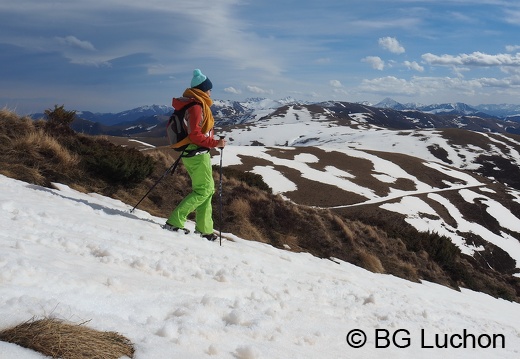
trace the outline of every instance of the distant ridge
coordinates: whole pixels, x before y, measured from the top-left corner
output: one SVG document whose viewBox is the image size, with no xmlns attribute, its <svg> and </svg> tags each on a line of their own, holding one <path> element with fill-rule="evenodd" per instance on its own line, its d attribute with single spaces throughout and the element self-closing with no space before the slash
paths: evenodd
<svg viewBox="0 0 520 359">
<path fill-rule="evenodd" d="M 426 113 L 435 114 L 476 115 L 480 117 L 491 117 L 504 120 L 520 121 L 520 105 L 510 104 L 485 104 L 473 106 L 461 102 L 433 104 L 426 105 L 417 103 L 400 103 L 390 98 L 386 98 L 375 104 L 364 101 L 357 104 L 378 108 L 391 109 L 401 111 L 412 110 Z M 228 116 L 239 117 L 243 120 L 234 122 L 244 122 L 257 114 L 261 117 L 283 106 L 296 104 L 304 105 L 334 103 L 343 101 L 322 101 L 313 103 L 302 101 L 289 97 L 277 100 L 260 97 L 256 98 L 249 98 L 243 101 L 235 101 L 214 99 L 213 113 L 220 113 L 221 117 Z M 114 125 L 119 123 L 136 121 L 145 117 L 169 115 L 173 110 L 171 106 L 153 104 L 115 113 L 98 113 L 85 110 L 77 111 L 78 118 L 107 125 Z M 36 119 L 44 117 L 44 113 L 34 113 L 29 116 Z"/>
</svg>

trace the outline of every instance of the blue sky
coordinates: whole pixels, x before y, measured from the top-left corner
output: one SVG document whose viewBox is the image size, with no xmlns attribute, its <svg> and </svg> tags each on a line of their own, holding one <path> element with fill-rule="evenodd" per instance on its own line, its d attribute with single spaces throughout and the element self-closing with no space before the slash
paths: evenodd
<svg viewBox="0 0 520 359">
<path fill-rule="evenodd" d="M 200 68 L 213 82 L 215 99 L 242 100 L 251 97 L 265 97 L 276 99 L 287 97 L 311 101 L 329 100 L 378 102 L 387 96 L 404 103 L 466 102 L 471 105 L 491 103 L 520 103 L 520 2 L 496 0 L 363 0 L 278 1 L 228 0 L 59 0 L 55 1 L 29 0 L 12 1 L 0 0 L 0 106 L 22 113 L 40 112 L 57 104 L 71 110 L 102 112 L 116 112 L 151 104 L 170 105 L 172 96 L 180 96 L 189 83 L 193 69 Z"/>
</svg>

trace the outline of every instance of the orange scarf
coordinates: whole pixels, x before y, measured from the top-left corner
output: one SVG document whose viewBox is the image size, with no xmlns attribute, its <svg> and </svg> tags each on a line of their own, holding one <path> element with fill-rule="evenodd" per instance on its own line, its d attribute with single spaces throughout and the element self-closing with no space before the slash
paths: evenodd
<svg viewBox="0 0 520 359">
<path fill-rule="evenodd" d="M 213 103 L 212 99 L 208 95 L 208 94 L 198 89 L 194 88 L 189 88 L 184 91 L 183 96 L 184 97 L 192 98 L 201 103 L 203 112 L 203 120 L 201 128 L 202 133 L 206 134 L 213 128 L 214 124 L 214 119 L 210 108 Z"/>
</svg>

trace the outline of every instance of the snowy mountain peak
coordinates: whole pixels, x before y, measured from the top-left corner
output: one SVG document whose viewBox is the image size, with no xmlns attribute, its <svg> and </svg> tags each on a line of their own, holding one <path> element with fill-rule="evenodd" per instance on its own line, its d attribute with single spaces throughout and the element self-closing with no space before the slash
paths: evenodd
<svg viewBox="0 0 520 359">
<path fill-rule="evenodd" d="M 375 105 L 374 106 L 374 107 L 383 108 L 389 108 L 396 109 L 396 107 L 403 106 L 403 105 L 396 101 L 392 99 L 387 97 Z"/>
</svg>

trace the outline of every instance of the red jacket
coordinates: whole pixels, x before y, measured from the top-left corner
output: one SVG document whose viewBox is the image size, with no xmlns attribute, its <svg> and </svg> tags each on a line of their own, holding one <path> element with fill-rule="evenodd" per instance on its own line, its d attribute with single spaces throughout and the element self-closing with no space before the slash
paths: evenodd
<svg viewBox="0 0 520 359">
<path fill-rule="evenodd" d="M 206 133 L 202 133 L 202 126 L 204 122 L 202 107 L 202 105 L 195 105 L 187 109 L 185 116 L 187 123 L 187 130 L 190 141 L 194 144 L 201 147 L 212 148 L 217 147 L 218 143 L 218 140 L 214 139 L 213 127 Z M 192 102 L 200 103 L 194 99 L 182 97 L 180 98 L 173 98 L 172 105 L 177 111 Z"/>
</svg>

